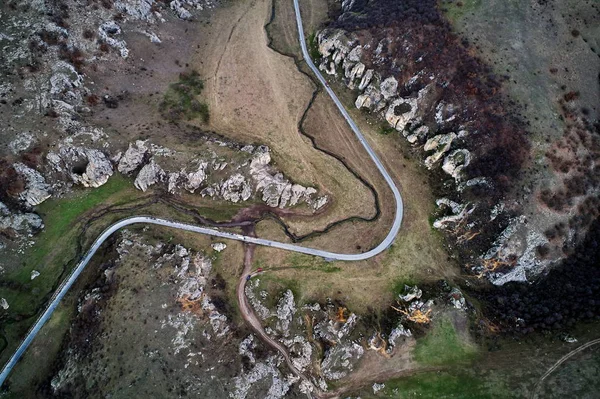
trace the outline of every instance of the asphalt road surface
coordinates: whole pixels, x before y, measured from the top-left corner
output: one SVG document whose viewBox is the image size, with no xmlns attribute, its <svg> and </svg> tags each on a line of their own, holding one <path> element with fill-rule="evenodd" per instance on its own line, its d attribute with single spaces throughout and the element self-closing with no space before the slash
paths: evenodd
<svg viewBox="0 0 600 399">
<path fill-rule="evenodd" d="M 309 55 L 304 34 L 298 0 L 294 0 L 294 6 L 302 53 L 305 61 L 336 105 L 352 130 L 383 176 L 394 196 L 396 207 L 395 217 L 391 229 L 382 242 L 372 249 L 366 252 L 358 254 L 345 254 L 332 252 L 238 234 L 229 232 L 146 216 L 137 216 L 124 219 L 112 225 L 100 235 L 70 275 L 59 287 L 50 301 L 49 305 L 28 332 L 25 338 L 0 373 L 0 386 L 2 385 L 15 365 L 42 327 L 49 319 L 59 303 L 87 265 L 95 253 L 108 237 L 123 227 L 134 224 L 152 224 L 194 232 L 222 238 L 229 239 L 322 257 L 329 260 L 356 261 L 368 259 L 382 252 L 391 245 L 400 228 L 403 217 L 403 202 L 399 191 L 392 178 L 340 101 L 312 61 Z"/>
</svg>

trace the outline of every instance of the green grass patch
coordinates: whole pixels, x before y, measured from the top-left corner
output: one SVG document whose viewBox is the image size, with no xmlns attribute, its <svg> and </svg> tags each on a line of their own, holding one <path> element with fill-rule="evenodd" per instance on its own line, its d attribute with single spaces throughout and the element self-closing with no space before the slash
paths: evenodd
<svg viewBox="0 0 600 399">
<path fill-rule="evenodd" d="M 332 262 L 328 262 L 323 259 L 319 257 L 312 256 L 299 253 L 292 253 L 287 257 L 287 261 L 290 267 L 295 268 L 302 269 L 306 269 L 328 273 L 333 273 L 341 271 L 341 267 L 335 266 Z"/>
<path fill-rule="evenodd" d="M 424 373 L 413 376 L 386 381 L 384 390 L 377 397 L 408 399 L 416 398 L 423 399 L 448 399 L 453 398 L 468 399 L 507 398 L 511 397 L 507 388 L 502 384 L 497 383 L 491 384 L 483 379 L 466 374 L 432 373 Z"/>
<path fill-rule="evenodd" d="M 294 296 L 297 305 L 301 304 L 302 293 L 299 284 L 296 280 L 279 277 L 271 273 L 264 273 L 259 276 L 260 281 L 257 292 L 264 290 L 269 293 L 269 298 L 264 302 L 265 306 L 270 307 L 270 308 L 276 306 L 284 291 L 291 290 Z"/>
<path fill-rule="evenodd" d="M 451 320 L 446 316 L 433 324 L 432 329 L 422 338 L 418 339 L 414 352 L 415 361 L 425 365 L 446 365 L 473 360 L 478 352 L 475 347 L 463 341 L 458 335 Z"/>
<path fill-rule="evenodd" d="M 384 135 L 388 135 L 393 133 L 396 132 L 396 129 L 388 125 L 381 125 L 378 130 L 378 133 Z"/>
<path fill-rule="evenodd" d="M 71 197 L 59 199 L 50 199 L 39 205 L 36 209 L 44 221 L 45 227 L 35 238 L 35 245 L 27 249 L 23 255 L 23 265 L 5 276 L 6 280 L 15 282 L 21 286 L 17 289 L 0 288 L 0 295 L 8 300 L 11 307 L 9 311 L 19 314 L 32 312 L 38 305 L 36 298 L 40 298 L 51 290 L 60 274 L 65 263 L 75 256 L 78 228 L 78 219 L 86 212 L 103 204 L 114 204 L 117 194 L 119 201 L 126 202 L 135 198 L 135 193 L 130 181 L 120 175 L 115 175 L 104 185 L 95 189 L 85 189 Z M 37 270 L 42 273 L 33 282 L 30 278 L 31 270 Z"/>
<path fill-rule="evenodd" d="M 402 279 L 398 279 L 392 282 L 391 289 L 392 293 L 394 294 L 394 298 L 396 298 L 400 295 L 405 293 L 405 287 L 406 285 L 411 286 L 417 285 L 415 281 L 409 278 L 404 278 Z"/>
<path fill-rule="evenodd" d="M 309 35 L 308 40 L 308 48 L 310 57 L 315 61 L 320 60 L 321 56 L 321 55 L 318 48 L 318 42 L 316 36 L 314 32 Z"/>
<path fill-rule="evenodd" d="M 204 83 L 196 71 L 192 71 L 187 73 L 181 73 L 179 77 L 179 81 L 170 85 L 160 105 L 160 109 L 163 116 L 167 119 L 173 121 L 184 119 L 191 120 L 200 117 L 205 124 L 209 121 L 209 111 L 208 104 L 199 102 L 196 96 L 200 95 L 204 87 Z"/>
<path fill-rule="evenodd" d="M 459 20 L 466 14 L 475 10 L 481 6 L 481 0 L 461 0 L 455 2 L 444 4 L 442 10 L 445 15 L 451 23 L 455 23 Z"/>
</svg>

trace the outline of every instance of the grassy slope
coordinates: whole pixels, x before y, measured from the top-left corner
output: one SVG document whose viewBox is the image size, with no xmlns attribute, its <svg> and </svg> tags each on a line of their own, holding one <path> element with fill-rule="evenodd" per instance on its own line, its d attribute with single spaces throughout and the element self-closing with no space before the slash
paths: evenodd
<svg viewBox="0 0 600 399">
<path fill-rule="evenodd" d="M 22 257 L 23 261 L 22 267 L 4 276 L 5 280 L 16 283 L 21 289 L 0 288 L 0 296 L 6 298 L 11 307 L 9 308 L 12 314 L 31 314 L 39 305 L 38 300 L 32 300 L 32 297 L 39 300 L 52 289 L 61 273 L 65 264 L 75 256 L 77 238 L 83 219 L 81 218 L 86 212 L 99 206 L 126 202 L 135 198 L 135 191 L 130 181 L 119 175 L 115 175 L 102 187 L 95 189 L 85 189 L 68 198 L 48 200 L 35 209 L 43 217 L 45 228 L 35 239 L 35 245 L 26 249 Z M 30 278 L 32 270 L 36 270 L 41 273 L 34 281 Z"/>
<path fill-rule="evenodd" d="M 447 317 L 443 317 L 434 324 L 432 330 L 424 337 L 418 340 L 415 349 L 414 355 L 416 361 L 425 365 L 445 365 L 468 361 L 474 359 L 476 352 L 476 348 L 462 340 L 457 333 L 451 320 Z"/>
<path fill-rule="evenodd" d="M 501 385 L 491 384 L 479 378 L 463 373 L 452 374 L 446 373 L 425 373 L 405 378 L 390 380 L 385 383 L 386 386 L 381 397 L 406 399 L 411 398 L 430 399 L 453 398 L 468 399 L 501 398 L 506 398 L 510 397 L 505 387 Z"/>
</svg>

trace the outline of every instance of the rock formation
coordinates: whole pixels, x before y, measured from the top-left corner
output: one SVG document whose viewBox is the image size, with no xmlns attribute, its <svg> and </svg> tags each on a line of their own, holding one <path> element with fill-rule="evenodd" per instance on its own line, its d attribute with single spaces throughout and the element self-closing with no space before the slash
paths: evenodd
<svg viewBox="0 0 600 399">
<path fill-rule="evenodd" d="M 60 173 L 65 174 L 75 183 L 83 185 L 85 187 L 99 187 L 107 182 L 109 178 L 113 173 L 113 168 L 112 164 L 106 155 L 102 152 L 95 149 L 65 145 L 60 148 L 58 153 L 52 152 L 48 153 L 47 159 L 54 170 Z"/>
<path fill-rule="evenodd" d="M 20 195 L 20 199 L 25 202 L 28 206 L 32 207 L 38 205 L 43 202 L 51 196 L 51 188 L 46 182 L 44 177 L 37 171 L 28 167 L 21 163 L 15 163 L 13 166 L 17 173 L 21 174 L 25 179 L 26 183 L 25 190 Z"/>
</svg>

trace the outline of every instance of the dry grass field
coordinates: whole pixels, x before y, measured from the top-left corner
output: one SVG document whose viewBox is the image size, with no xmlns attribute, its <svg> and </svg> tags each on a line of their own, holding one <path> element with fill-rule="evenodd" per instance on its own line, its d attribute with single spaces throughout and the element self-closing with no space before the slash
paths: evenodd
<svg viewBox="0 0 600 399">
<path fill-rule="evenodd" d="M 269 145 L 272 149 L 274 164 L 294 181 L 307 185 L 315 185 L 330 196 L 331 202 L 326 212 L 301 225 L 290 219 L 296 234 L 305 234 L 315 229 L 322 229 L 332 222 L 352 216 L 370 217 L 374 211 L 371 192 L 347 170 L 341 162 L 313 148 L 311 141 L 299 132 L 298 124 L 311 98 L 314 87 L 311 81 L 298 71 L 292 59 L 281 55 L 269 48 L 264 27 L 270 15 L 271 5 L 269 1 L 260 0 L 251 2 L 231 3 L 216 11 L 205 33 L 200 33 L 204 40 L 196 60 L 191 63 L 207 81 L 202 99 L 208 103 L 211 114 L 210 125 L 206 127 L 238 141 Z M 322 129 L 329 129 L 328 124 L 322 123 Z"/>
</svg>

